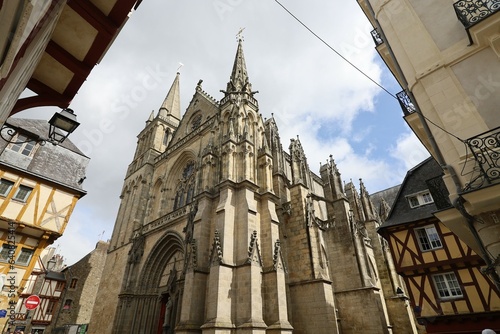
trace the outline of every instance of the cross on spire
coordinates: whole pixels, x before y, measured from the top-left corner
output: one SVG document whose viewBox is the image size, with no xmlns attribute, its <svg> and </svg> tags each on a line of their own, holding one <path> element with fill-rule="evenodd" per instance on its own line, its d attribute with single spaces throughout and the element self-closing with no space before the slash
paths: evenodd
<svg viewBox="0 0 500 334">
<path fill-rule="evenodd" d="M 246 28 L 240 28 L 240 29 L 236 35 L 238 43 L 239 41 L 243 41 L 244 39 L 243 34 L 242 34 L 244 29 Z"/>
</svg>

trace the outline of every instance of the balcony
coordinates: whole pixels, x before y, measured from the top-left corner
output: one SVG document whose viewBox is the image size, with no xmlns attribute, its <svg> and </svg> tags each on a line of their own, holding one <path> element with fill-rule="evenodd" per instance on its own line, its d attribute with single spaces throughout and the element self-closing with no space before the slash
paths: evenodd
<svg viewBox="0 0 500 334">
<path fill-rule="evenodd" d="M 465 186 L 464 191 L 479 189 L 483 187 L 500 181 L 500 127 L 496 128 L 470 138 L 466 140 L 467 149 L 471 151 L 473 161 L 465 161 L 465 168 L 469 162 L 473 162 L 472 170 L 462 173 L 463 176 L 469 176 L 470 180 Z"/>
<path fill-rule="evenodd" d="M 500 10 L 500 0 L 460 0 L 453 4 L 456 14 L 458 18 L 464 26 L 467 29 L 475 24 L 480 22 L 496 12 Z"/>
<path fill-rule="evenodd" d="M 399 102 L 405 116 L 414 113 L 416 110 L 415 104 L 413 102 L 407 90 L 404 90 L 396 94 L 396 96 Z"/>
<path fill-rule="evenodd" d="M 371 31 L 371 35 L 374 41 L 376 47 L 384 43 L 384 42 L 377 28 L 376 28 Z"/>
</svg>

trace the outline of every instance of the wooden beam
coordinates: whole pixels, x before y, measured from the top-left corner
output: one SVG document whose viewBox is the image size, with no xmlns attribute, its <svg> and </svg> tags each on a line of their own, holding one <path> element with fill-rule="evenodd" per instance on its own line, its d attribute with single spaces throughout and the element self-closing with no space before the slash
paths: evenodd
<svg viewBox="0 0 500 334">
<path fill-rule="evenodd" d="M 88 1 L 72 1 L 68 2 L 69 6 L 97 30 L 99 31 L 99 34 L 104 34 L 111 38 L 115 36 L 120 25 L 115 22 L 110 18 L 103 14 L 92 2 Z"/>
<path fill-rule="evenodd" d="M 85 79 L 89 74 L 92 69 L 92 67 L 80 61 L 72 55 L 66 50 L 60 46 L 55 42 L 52 39 L 48 44 L 45 51 L 56 60 L 71 71 L 77 76 L 82 77 Z"/>
</svg>

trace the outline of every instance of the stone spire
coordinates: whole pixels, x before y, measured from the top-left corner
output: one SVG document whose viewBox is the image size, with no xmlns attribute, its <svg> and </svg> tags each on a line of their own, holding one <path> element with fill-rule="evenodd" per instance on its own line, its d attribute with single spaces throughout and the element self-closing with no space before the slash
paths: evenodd
<svg viewBox="0 0 500 334">
<path fill-rule="evenodd" d="M 320 174 L 322 178 L 326 183 L 329 187 L 330 196 L 332 200 L 340 199 L 341 198 L 345 198 L 344 191 L 342 183 L 341 175 L 334 160 L 332 155 L 330 155 L 330 158 L 325 165 L 320 166 Z"/>
<path fill-rule="evenodd" d="M 168 115 L 174 116 L 176 118 L 180 120 L 180 91 L 179 78 L 180 74 L 178 71 L 169 91 L 158 112 L 158 116 L 162 118 L 167 118 Z"/>
<path fill-rule="evenodd" d="M 231 75 L 230 80 L 227 85 L 227 88 L 225 93 L 226 95 L 230 93 L 237 92 L 252 94 L 251 88 L 251 84 L 249 82 L 245 60 L 243 52 L 242 40 L 241 37 L 238 41 L 238 45 L 236 54 Z"/>
<path fill-rule="evenodd" d="M 154 110 L 153 110 L 150 115 L 147 121 L 146 120 L 146 124 L 147 124 L 151 123 L 154 119 Z"/>
<path fill-rule="evenodd" d="M 365 217 L 366 220 L 374 220 L 376 216 L 374 208 L 369 196 L 369 194 L 361 178 L 360 179 L 360 198 L 362 207 Z"/>
</svg>

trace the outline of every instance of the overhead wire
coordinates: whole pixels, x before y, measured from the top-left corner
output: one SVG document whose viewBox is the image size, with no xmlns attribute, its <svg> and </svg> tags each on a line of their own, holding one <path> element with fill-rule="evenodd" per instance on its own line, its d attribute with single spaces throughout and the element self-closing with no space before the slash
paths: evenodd
<svg viewBox="0 0 500 334">
<path fill-rule="evenodd" d="M 273 0 L 280 6 L 290 15 L 305 28 L 318 39 L 330 49 L 350 65 L 363 75 L 392 97 L 397 100 L 397 97 L 371 77 L 355 65 L 324 40 L 311 29 L 297 17 L 291 12 L 282 4 L 277 0 Z"/>
<path fill-rule="evenodd" d="M 393 98 L 399 101 L 397 97 L 387 89 L 372 78 L 362 70 L 345 57 L 317 34 L 296 16 L 278 0 L 273 0 L 300 24 L 313 35 L 325 45 L 342 59 L 364 76 L 384 91 Z M 426 117 L 418 108 L 415 108 L 415 112 L 419 113 L 425 119 L 439 129 L 456 139 L 465 144 L 465 141 L 460 138 L 452 133 L 443 128 L 431 120 Z"/>
</svg>

